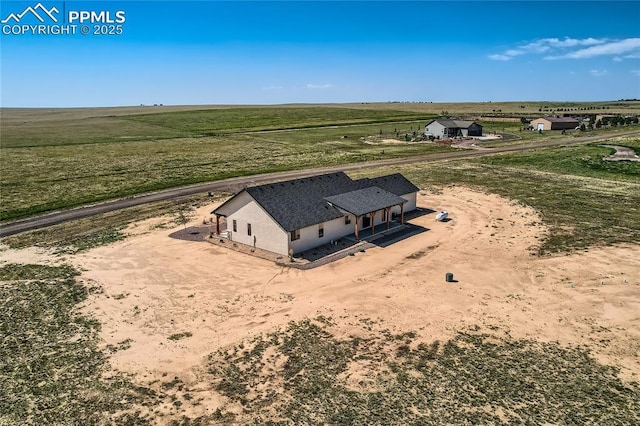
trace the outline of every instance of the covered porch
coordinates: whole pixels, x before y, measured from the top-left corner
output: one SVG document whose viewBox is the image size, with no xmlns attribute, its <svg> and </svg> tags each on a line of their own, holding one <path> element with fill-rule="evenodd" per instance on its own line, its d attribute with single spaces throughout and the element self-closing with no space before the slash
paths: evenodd
<svg viewBox="0 0 640 426">
<path fill-rule="evenodd" d="M 375 235 L 377 231 L 389 230 L 391 226 L 392 218 L 391 208 L 400 206 L 400 224 L 404 224 L 404 205 L 407 201 L 403 198 L 377 187 L 371 187 L 324 198 L 328 203 L 346 213 L 354 216 L 354 235 L 356 240 L 360 240 L 365 232 L 368 237 Z M 383 228 L 376 229 L 376 219 L 380 216 Z"/>
</svg>

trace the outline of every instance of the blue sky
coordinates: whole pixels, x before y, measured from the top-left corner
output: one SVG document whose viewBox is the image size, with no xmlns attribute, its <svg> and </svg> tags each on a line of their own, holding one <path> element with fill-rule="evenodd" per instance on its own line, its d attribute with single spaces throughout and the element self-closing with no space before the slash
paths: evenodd
<svg viewBox="0 0 640 426">
<path fill-rule="evenodd" d="M 46 1 L 1 1 L 0 20 L 8 20 L 2 24 L 0 102 L 3 107 L 41 107 L 106 106 L 150 104 L 269 104 L 286 103 L 406 101 L 456 102 L 471 101 L 608 100 L 640 97 L 640 1 L 507 2 L 417 1 L 289 1 L 225 2 L 203 1 Z M 70 11 L 108 12 L 112 21 L 117 11 L 124 11 L 124 23 L 85 22 L 90 34 L 80 34 L 82 25 L 76 21 L 76 34 L 45 35 L 19 32 L 22 25 L 41 24 L 28 12 L 18 22 L 14 16 L 39 3 L 48 11 L 55 7 L 58 24 L 38 12 L 48 25 L 68 25 Z M 122 34 L 94 35 L 102 26 L 119 25 Z"/>
</svg>

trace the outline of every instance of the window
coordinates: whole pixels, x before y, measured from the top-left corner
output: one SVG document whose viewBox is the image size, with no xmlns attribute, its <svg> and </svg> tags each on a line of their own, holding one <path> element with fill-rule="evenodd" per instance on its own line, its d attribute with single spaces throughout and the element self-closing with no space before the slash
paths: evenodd
<svg viewBox="0 0 640 426">
<path fill-rule="evenodd" d="M 293 230 L 295 231 L 291 231 L 290 234 L 291 241 L 294 241 L 300 239 L 300 231 L 298 230 Z"/>
<path fill-rule="evenodd" d="M 322 238 L 324 235 L 324 229 L 322 224 L 320 224 L 318 230 L 318 238 Z"/>
<path fill-rule="evenodd" d="M 237 221 L 235 220 L 234 219 L 232 223 L 233 227 L 233 232 L 237 232 Z"/>
<path fill-rule="evenodd" d="M 347 225 L 351 223 L 351 219 L 349 215 L 345 216 L 344 217 L 344 221 L 345 225 Z"/>
<path fill-rule="evenodd" d="M 250 223 L 248 223 L 247 226 L 247 233 L 250 237 L 252 234 L 252 227 Z"/>
</svg>

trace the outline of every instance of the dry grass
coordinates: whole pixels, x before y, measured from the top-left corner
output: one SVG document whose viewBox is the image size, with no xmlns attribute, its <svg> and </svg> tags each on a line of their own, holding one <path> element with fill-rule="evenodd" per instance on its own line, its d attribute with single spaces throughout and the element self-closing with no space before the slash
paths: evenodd
<svg viewBox="0 0 640 426">
<path fill-rule="evenodd" d="M 204 195 L 200 195 L 174 202 L 160 202 L 98 215 L 90 218 L 82 219 L 4 238 L 2 242 L 14 249 L 18 249 L 33 246 L 52 249 L 59 254 L 75 254 L 96 247 L 124 239 L 127 235 L 125 229 L 129 224 L 149 218 L 156 217 L 164 217 L 165 221 L 160 226 L 179 223 L 184 215 L 188 217 L 195 208 L 203 204 L 212 202 L 214 199 Z"/>
<path fill-rule="evenodd" d="M 637 383 L 626 384 L 617 379 L 617 369 L 600 365 L 582 348 L 563 347 L 553 343 L 544 344 L 528 340 L 515 340 L 497 330 L 482 330 L 478 327 L 459 333 L 457 337 L 447 342 L 422 342 L 414 332 L 394 333 L 369 320 L 349 325 L 351 330 L 358 328 L 357 337 L 336 338 L 333 333 L 334 322 L 327 318 L 291 322 L 288 327 L 216 353 L 209 358 L 214 387 L 228 398 L 228 407 L 241 404 L 242 414 L 223 408 L 217 415 L 241 423 L 281 425 L 298 424 L 509 424 L 634 424 L 640 421 L 640 388 Z"/>
<path fill-rule="evenodd" d="M 384 110 L 388 109 L 417 112 L 432 114 L 439 114 L 443 112 L 473 116 L 478 116 L 492 114 L 499 116 L 521 116 L 538 115 L 557 112 L 600 114 L 600 113 L 623 114 L 640 114 L 640 101 L 616 101 L 594 102 L 552 102 L 548 101 L 532 102 L 476 102 L 460 103 L 398 102 L 351 104 L 344 105 L 355 108 L 363 108 Z M 561 107 L 562 111 L 558 111 Z"/>
<path fill-rule="evenodd" d="M 141 424 L 146 421 L 135 408 L 154 402 L 155 394 L 148 389 L 135 386 L 125 376 L 111 372 L 104 353 L 98 349 L 98 332 L 100 325 L 95 319 L 78 313 L 77 308 L 95 288 L 87 288 L 76 280 L 77 272 L 68 266 L 55 267 L 38 265 L 5 265 L 0 270 L 0 333 L 3 337 L 0 348 L 0 423 L 22 425 L 63 424 Z"/>
<path fill-rule="evenodd" d="M 380 175 L 399 171 L 421 188 L 437 187 L 442 185 L 461 184 L 480 188 L 519 201 L 539 211 L 545 224 L 551 230 L 550 235 L 540 248 L 540 254 L 586 249 L 592 246 L 610 245 L 617 243 L 637 243 L 640 239 L 640 163 L 602 161 L 612 150 L 598 145 L 548 149 L 516 154 L 485 157 L 481 159 L 406 166 L 379 169 L 373 173 Z M 640 141 L 633 138 L 615 142 L 640 149 Z M 361 171 L 357 176 L 364 175 Z"/>
<path fill-rule="evenodd" d="M 419 124 L 416 113 L 358 110 L 339 108 L 234 108 L 139 115 L 98 116 L 74 118 L 70 113 L 52 114 L 49 120 L 17 120 L 9 111 L 2 114 L 2 173 L 0 180 L 3 201 L 0 211 L 0 219 L 13 219 L 64 208 L 151 191 L 235 176 L 418 155 L 448 149 L 431 145 L 401 145 L 385 148 L 384 153 L 377 147 L 362 142 L 360 138 L 381 130 L 417 131 Z M 242 125 L 256 130 L 301 126 L 291 131 L 244 132 Z M 339 123 L 344 127 L 319 129 L 314 126 Z"/>
<path fill-rule="evenodd" d="M 0 211 L 0 220 L 15 219 L 41 213 L 124 196 L 235 176 L 421 155 L 448 149 L 427 144 L 397 144 L 381 147 L 366 143 L 360 139 L 381 134 L 401 140 L 413 137 L 431 118 L 443 114 L 470 117 L 492 115 L 540 115 L 535 108 L 571 108 L 581 112 L 597 113 L 601 112 L 629 114 L 640 110 L 639 102 L 612 102 L 608 103 L 499 103 L 431 104 L 408 103 L 243 107 L 204 106 L 200 107 L 151 107 L 56 109 L 2 109 L 0 115 L 2 162 L 0 189 L 3 201 Z M 559 136 L 520 131 L 519 123 L 484 122 L 486 132 L 513 133 L 517 139 L 533 141 Z"/>
</svg>

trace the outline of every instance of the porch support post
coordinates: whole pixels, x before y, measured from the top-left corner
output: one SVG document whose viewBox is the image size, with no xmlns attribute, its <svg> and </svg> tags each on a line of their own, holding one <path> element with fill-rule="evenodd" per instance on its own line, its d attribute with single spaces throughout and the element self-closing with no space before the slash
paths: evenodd
<svg viewBox="0 0 640 426">
<path fill-rule="evenodd" d="M 371 213 L 371 235 L 373 236 L 375 233 L 375 219 L 376 213 L 375 211 Z"/>
<path fill-rule="evenodd" d="M 356 240 L 359 240 L 358 229 L 359 216 L 355 216 L 355 234 Z"/>
<path fill-rule="evenodd" d="M 401 222 L 399 223 L 404 224 L 404 203 L 402 203 L 401 205 L 400 203 L 401 211 Z"/>
<path fill-rule="evenodd" d="M 216 234 L 219 235 L 220 235 L 220 216 L 216 214 Z"/>
<path fill-rule="evenodd" d="M 390 227 L 390 208 L 386 208 L 385 211 L 386 221 L 386 225 L 387 231 Z"/>
</svg>

